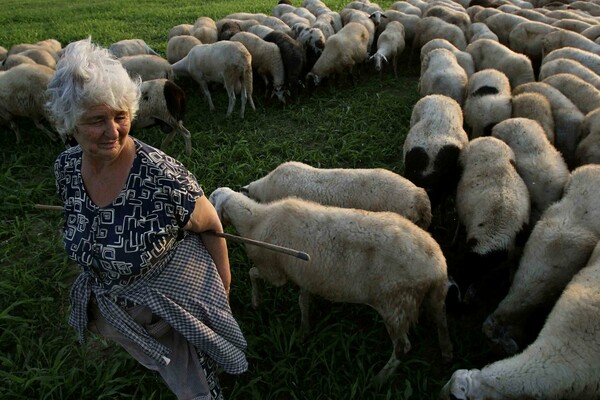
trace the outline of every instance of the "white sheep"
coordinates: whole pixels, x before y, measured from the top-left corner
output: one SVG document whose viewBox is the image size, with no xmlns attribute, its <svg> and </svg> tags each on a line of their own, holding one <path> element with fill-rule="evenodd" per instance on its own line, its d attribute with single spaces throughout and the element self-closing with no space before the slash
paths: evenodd
<svg viewBox="0 0 600 400">
<path fill-rule="evenodd" d="M 543 38 L 550 33 L 556 31 L 558 28 L 541 22 L 531 21 L 520 23 L 512 29 L 508 36 L 508 47 L 513 51 L 527 56 L 531 60 L 534 71 L 538 71 L 543 57 Z"/>
<path fill-rule="evenodd" d="M 423 188 L 427 191 L 433 208 L 440 204 L 455 189 L 458 178 L 457 160 L 460 152 L 467 143 L 469 139 L 463 128 L 463 120 L 462 109 L 456 101 L 449 97 L 441 95 L 428 95 L 420 99 L 413 108 L 411 116 L 410 128 L 403 145 L 403 162 L 405 170 L 404 176 L 418 186 Z"/>
<path fill-rule="evenodd" d="M 567 284 L 578 271 L 583 268 L 600 238 L 600 209 L 597 202 L 600 197 L 600 165 L 585 165 L 574 170 L 565 186 L 563 197 L 547 209 L 535 226 L 526 244 L 508 293 L 484 323 L 483 333 L 494 342 L 499 344 L 509 353 L 516 353 L 527 341 L 528 326 L 538 313 L 544 318 L 548 308 L 554 304 Z"/>
<path fill-rule="evenodd" d="M 564 58 L 571 59 L 580 63 L 600 76 L 600 55 L 591 52 L 576 48 L 567 46 L 554 50 L 544 56 L 543 64 L 560 58 Z"/>
<path fill-rule="evenodd" d="M 176 36 L 185 35 L 192 35 L 193 25 L 194 24 L 178 24 L 169 29 L 167 36 L 168 42 L 172 37 Z"/>
<path fill-rule="evenodd" d="M 177 35 L 172 37 L 168 40 L 166 52 L 167 60 L 171 65 L 184 58 L 195 45 L 202 44 L 200 40 L 193 36 L 189 35 Z"/>
<path fill-rule="evenodd" d="M 340 31 L 329 38 L 326 42 L 323 52 L 307 76 L 307 79 L 312 78 L 316 86 L 324 78 L 335 74 L 352 73 L 353 67 L 357 64 L 363 63 L 367 57 L 369 34 L 366 28 L 362 24 L 355 22 L 350 22 L 343 27 Z"/>
<path fill-rule="evenodd" d="M 224 19 L 245 20 L 254 20 L 261 24 L 264 24 L 264 20 L 265 22 L 269 17 L 269 15 L 262 13 L 260 13 L 236 12 L 238 13 L 233 13 L 225 16 Z"/>
<path fill-rule="evenodd" d="M 558 30 L 550 33 L 543 38 L 543 54 L 547 54 L 557 49 L 565 47 L 573 47 L 596 54 L 600 54 L 600 45 L 578 33 L 566 30 L 562 30 Z"/>
<path fill-rule="evenodd" d="M 308 311 L 310 295 L 319 295 L 331 301 L 367 304 L 380 314 L 386 326 L 394 347 L 391 357 L 375 379 L 381 381 L 391 376 L 400 363 L 400 357 L 411 348 L 408 334 L 410 327 L 415 324 L 422 304 L 435 324 L 443 358 L 452 359 L 452 346 L 448 333 L 445 310 L 445 300 L 448 282 L 445 258 L 438 244 L 428 233 L 400 215 L 390 212 L 370 212 L 362 210 L 323 206 L 316 203 L 295 198 L 288 198 L 263 205 L 228 188 L 218 188 L 209 197 L 224 225 L 231 224 L 241 236 L 278 245 L 300 249 L 310 254 L 310 261 L 303 261 L 258 247 L 246 246 L 246 253 L 254 265 L 250 271 L 253 305 L 258 306 L 257 278 L 264 279 L 279 287 L 290 280 L 300 287 L 300 303 L 303 329 L 308 330 Z"/>
<path fill-rule="evenodd" d="M 449 23 L 458 27 L 466 34 L 471 24 L 471 20 L 465 9 L 461 7 L 458 9 L 450 6 L 455 3 L 449 3 L 435 2 L 429 4 L 422 16 L 422 18 L 433 16 L 433 17 L 437 17 Z"/>
<path fill-rule="evenodd" d="M 376 26 L 374 22 L 370 17 L 370 14 L 364 11 L 346 8 L 339 12 L 345 27 L 347 25 L 352 22 L 358 23 L 362 25 L 367 29 L 368 33 L 368 39 L 367 50 L 370 55 L 372 52 L 373 45 L 375 38 L 376 30 Z"/>
<path fill-rule="evenodd" d="M 185 150 L 188 155 L 192 153 L 191 134 L 183 125 L 182 121 L 184 117 L 186 105 L 186 99 L 185 92 L 177 85 L 170 80 L 163 78 L 143 81 L 140 88 L 141 93 L 138 111 L 132 125 L 133 130 L 141 129 L 157 125 L 159 125 L 163 132 L 167 134 L 160 147 L 165 149 L 170 143 L 177 133 L 183 136 L 185 143 Z"/>
<path fill-rule="evenodd" d="M 209 17 L 204 16 L 196 19 L 192 28 L 191 34 L 198 39 L 204 44 L 208 44 L 215 43 L 218 39 L 218 32 L 216 23 L 213 19 Z"/>
<path fill-rule="evenodd" d="M 312 23 L 307 19 L 302 17 L 294 13 L 291 12 L 289 13 L 284 14 L 279 18 L 292 29 L 293 25 L 298 24 L 298 23 L 303 24 L 309 25 Z"/>
<path fill-rule="evenodd" d="M 402 12 L 406 14 L 416 15 L 416 16 L 420 17 L 422 16 L 422 12 L 420 8 L 416 6 L 411 4 L 404 0 L 400 0 L 402 1 L 397 1 L 390 5 L 390 9 Z"/>
<path fill-rule="evenodd" d="M 44 126 L 41 121 L 48 118 L 45 106 L 46 98 L 45 94 L 48 83 L 54 72 L 52 68 L 37 64 L 22 64 L 14 67 L 6 71 L 0 72 L 0 123 L 5 124 L 9 124 L 16 137 L 16 143 L 20 143 L 21 138 L 19 128 L 15 119 L 19 117 L 24 117 L 32 120 L 37 128 L 41 130 L 53 141 L 57 141 L 57 135 Z"/>
<path fill-rule="evenodd" d="M 465 96 L 465 91 L 469 78 L 464 70 L 458 62 L 456 57 L 451 51 L 444 48 L 439 48 L 429 51 L 422 61 L 420 78 L 418 84 L 419 95 L 424 96 L 432 94 L 441 94 L 452 98 L 462 106 Z"/>
<path fill-rule="evenodd" d="M 29 57 L 25 56 L 20 53 L 12 54 L 7 56 L 5 60 L 1 64 L 0 70 L 5 71 L 15 67 L 22 64 L 27 64 L 40 65 Z"/>
<path fill-rule="evenodd" d="M 238 42 L 224 41 L 219 41 L 212 44 L 202 44 L 193 47 L 185 58 L 172 65 L 174 72 L 183 76 L 191 76 L 201 87 L 202 91 L 208 102 L 211 112 L 215 109 L 208 87 L 208 82 L 218 82 L 224 85 L 228 95 L 229 101 L 227 116 L 231 114 L 234 108 L 236 100 L 236 91 L 241 92 L 241 101 L 240 116 L 244 118 L 246 100 L 255 111 L 255 107 L 252 97 L 253 88 L 252 73 L 252 57 L 243 44 Z"/>
<path fill-rule="evenodd" d="M 263 25 L 253 25 L 247 29 L 247 32 L 252 33 L 258 36 L 263 39 L 266 36 L 270 33 L 273 32 L 273 28 L 268 27 Z"/>
<path fill-rule="evenodd" d="M 423 17 L 417 24 L 415 36 L 413 43 L 413 49 L 420 49 L 424 44 L 433 39 L 438 38 L 443 38 L 447 40 L 460 50 L 464 50 L 467 46 L 465 34 L 460 28 L 437 17 Z"/>
<path fill-rule="evenodd" d="M 585 267 L 573 277 L 557 301 L 535 341 L 518 355 L 489 364 L 482 369 L 462 370 L 455 371 L 440 393 L 439 399 L 473 400 L 496 399 L 528 399 L 567 400 L 596 399 L 600 397 L 600 386 L 598 382 L 598 371 L 600 367 L 600 320 L 598 316 L 600 305 L 600 244 L 596 246 Z"/>
<path fill-rule="evenodd" d="M 579 142 L 576 149 L 575 156 L 575 162 L 577 166 L 588 164 L 600 164 L 600 109 L 596 109 L 585 116 L 581 125 Z"/>
<path fill-rule="evenodd" d="M 285 73 L 283 61 L 279 47 L 275 44 L 264 40 L 252 33 L 246 32 L 240 32 L 231 37 L 230 41 L 242 43 L 250 53 L 252 57 L 251 65 L 253 70 L 262 78 L 266 86 L 272 83 L 272 95 L 275 95 L 279 100 L 285 104 L 285 97 L 286 91 L 284 87 L 285 83 Z"/>
<path fill-rule="evenodd" d="M 464 103 L 463 111 L 465 123 L 470 127 L 470 132 L 469 136 L 471 139 L 483 136 L 488 136 L 491 132 L 492 127 L 496 124 L 511 117 L 512 111 L 512 96 L 509 80 L 505 74 L 495 69 L 488 68 L 479 71 L 475 73 L 469 78 L 466 90 L 466 97 Z"/>
<path fill-rule="evenodd" d="M 465 51 L 461 51 L 448 41 L 442 38 L 437 38 L 427 42 L 421 49 L 420 55 L 421 63 L 425 56 L 432 50 L 438 48 L 444 48 L 450 50 L 455 56 L 460 66 L 463 68 L 469 78 L 475 72 L 475 68 L 472 56 Z"/>
<path fill-rule="evenodd" d="M 472 56 L 476 71 L 491 68 L 496 69 L 504 73 L 509 79 L 511 87 L 514 88 L 521 84 L 528 82 L 535 82 L 535 77 L 533 67 L 530 59 L 526 56 L 513 51 L 501 43 L 490 39 L 480 39 L 471 43 L 467 46 L 466 50 Z"/>
<path fill-rule="evenodd" d="M 404 25 L 397 21 L 392 21 L 386 25 L 385 29 L 379 36 L 377 40 L 377 51 L 371 57 L 374 61 L 376 71 L 381 72 L 382 70 L 382 61 L 389 62 L 391 59 L 394 75 L 397 79 L 398 75 L 397 70 L 398 59 L 403 52 L 406 46 Z"/>
<path fill-rule="evenodd" d="M 270 27 L 277 31 L 280 31 L 289 35 L 293 34 L 292 33 L 291 28 L 284 22 L 280 19 L 276 17 L 272 16 L 268 16 L 264 21 L 260 22 L 262 25 Z"/>
<path fill-rule="evenodd" d="M 308 20 L 310 24 L 314 23 L 315 22 L 317 17 L 308 10 L 307 8 L 303 7 L 297 7 L 291 12 L 299 16 Z"/>
<path fill-rule="evenodd" d="M 520 85 L 513 90 L 513 96 L 528 92 L 533 92 L 541 94 L 545 96 L 551 104 L 555 127 L 555 136 L 554 145 L 562 154 L 570 168 L 574 168 L 574 154 L 577 143 L 580 126 L 584 116 L 574 104 L 563 94 L 557 89 L 547 83 L 541 82 L 531 82 Z"/>
<path fill-rule="evenodd" d="M 505 142 L 512 150 L 515 155 L 515 165 L 517 171 L 525 183 L 527 187 L 531 201 L 531 211 L 530 226 L 534 226 L 541 215 L 550 205 L 560 200 L 562 196 L 564 187 L 570 175 L 569 170 L 562 156 L 550 142 L 540 124 L 536 121 L 526 118 L 510 118 L 496 125 L 492 130 L 492 136 Z"/>
<path fill-rule="evenodd" d="M 290 4 L 280 3 L 279 2 L 272 10 L 272 15 L 276 17 L 281 18 L 282 15 L 286 13 L 290 13 L 296 9 L 296 7 Z"/>
<path fill-rule="evenodd" d="M 512 14 L 508 13 L 501 12 L 490 16 L 483 21 L 488 27 L 492 32 L 496 34 L 500 43 L 506 46 L 509 46 L 508 38 L 510 33 L 518 24 L 529 21 L 527 18 Z"/>
<path fill-rule="evenodd" d="M 563 73 L 569 73 L 577 76 L 593 86 L 600 91 L 600 76 L 579 62 L 568 58 L 557 58 L 543 63 L 540 70 L 539 79 L 541 81 L 550 76 Z"/>
<path fill-rule="evenodd" d="M 598 23 L 597 19 L 592 17 L 588 14 L 580 12 L 577 10 L 565 10 L 555 9 L 547 12 L 547 16 L 557 19 L 557 20 L 574 19 L 586 22 L 591 25 L 594 25 Z"/>
<path fill-rule="evenodd" d="M 581 32 L 582 35 L 587 38 L 594 41 L 599 37 L 600 37 L 600 25 L 593 25 Z"/>
<path fill-rule="evenodd" d="M 549 142 L 554 146 L 555 140 L 555 127 L 551 104 L 545 96 L 539 93 L 531 92 L 525 92 L 517 95 L 513 95 L 512 100 L 512 118 L 528 118 L 537 121 L 543 129 L 546 136 Z"/>
<path fill-rule="evenodd" d="M 331 36 L 336 33 L 335 29 L 333 25 L 333 17 L 329 14 L 321 14 L 311 26 L 313 28 L 318 29 L 322 32 L 326 39 L 327 39 Z"/>
<path fill-rule="evenodd" d="M 6 59 L 8 52 L 8 51 L 5 47 L 1 46 L 0 47 L 0 62 L 4 61 Z"/>
<path fill-rule="evenodd" d="M 470 25 L 466 35 L 468 43 L 471 43 L 479 39 L 488 39 L 492 40 L 499 41 L 498 36 L 490 30 L 486 24 L 482 22 L 475 22 Z"/>
<path fill-rule="evenodd" d="M 331 206 L 362 209 L 370 211 L 389 211 L 398 213 L 424 229 L 428 228 L 432 218 L 430 201 L 424 189 L 417 187 L 407 179 L 391 171 L 380 168 L 367 169 L 347 168 L 318 168 L 299 162 L 290 161 L 281 164 L 263 177 L 245 186 L 241 191 L 260 203 L 266 203 L 292 196 Z"/>
<path fill-rule="evenodd" d="M 14 55 L 18 55 L 28 57 L 38 64 L 47 66 L 48 67 L 54 69 L 56 68 L 57 57 L 56 53 L 50 51 L 40 47 L 41 48 L 29 49 Z"/>
<path fill-rule="evenodd" d="M 484 23 L 486 19 L 493 15 L 498 14 L 503 12 L 492 7 L 485 7 L 479 8 L 476 6 L 471 6 L 467 9 L 467 13 L 472 16 L 471 17 L 473 23 L 479 22 Z"/>
<path fill-rule="evenodd" d="M 119 58 L 125 56 L 148 54 L 160 56 L 158 53 L 148 46 L 146 42 L 142 39 L 124 39 L 126 40 L 121 40 L 110 45 L 109 50 L 115 57 Z"/>
<path fill-rule="evenodd" d="M 552 26 L 559 28 L 568 30 L 582 34 L 585 30 L 593 26 L 597 26 L 597 24 L 592 25 L 592 24 L 582 21 L 574 19 L 560 19 L 552 24 Z"/>
<path fill-rule="evenodd" d="M 556 88 L 577 106 L 577 107 L 584 115 L 600 107 L 600 91 L 592 85 L 576 75 L 569 73 L 561 73 L 547 77 L 542 81 Z"/>
<path fill-rule="evenodd" d="M 160 79 L 164 78 L 172 80 L 174 79 L 174 73 L 171 64 L 165 59 L 158 55 L 140 54 L 139 55 L 123 56 L 118 59 L 131 77 L 138 76 L 144 81 L 155 79 Z"/>
</svg>

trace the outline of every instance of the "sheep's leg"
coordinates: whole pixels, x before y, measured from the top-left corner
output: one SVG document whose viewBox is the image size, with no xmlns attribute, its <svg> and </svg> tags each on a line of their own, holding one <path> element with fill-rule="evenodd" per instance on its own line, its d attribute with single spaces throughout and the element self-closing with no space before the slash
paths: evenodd
<svg viewBox="0 0 600 400">
<path fill-rule="evenodd" d="M 185 148 L 186 154 L 190 155 L 192 152 L 191 133 L 183 126 L 182 121 L 178 121 L 178 132 L 183 136 L 185 144 Z"/>
<path fill-rule="evenodd" d="M 394 56 L 392 61 L 393 67 L 394 75 L 397 80 L 398 77 L 397 68 L 398 60 L 398 56 Z"/>
<path fill-rule="evenodd" d="M 263 278 L 260 275 L 258 268 L 252 267 L 249 272 L 250 279 L 251 283 L 251 301 L 253 308 L 257 309 L 259 307 L 260 303 L 259 283 L 258 280 Z"/>
<path fill-rule="evenodd" d="M 453 346 L 449 334 L 445 305 L 445 301 L 449 285 L 449 282 L 444 282 L 437 285 L 429 292 L 425 299 L 424 305 L 427 313 L 436 325 L 439 343 L 443 361 L 448 362 L 452 360 L 453 356 Z"/>
<path fill-rule="evenodd" d="M 209 104 L 209 108 L 211 112 L 215 110 L 215 108 L 212 101 L 211 95 L 209 91 L 207 82 L 204 80 L 200 80 L 199 83 L 202 91 Z"/>
<path fill-rule="evenodd" d="M 19 144 L 21 140 L 21 136 L 20 133 L 19 128 L 16 122 L 12 120 L 10 120 L 9 123 L 11 128 L 15 134 L 16 138 L 16 144 Z"/>
<path fill-rule="evenodd" d="M 236 99 L 234 85 L 230 83 L 226 83 L 225 86 L 228 95 L 229 101 L 228 107 L 227 111 L 226 116 L 230 116 L 233 111 L 235 105 Z M 243 114 L 242 112 L 242 116 L 243 118 Z"/>
<path fill-rule="evenodd" d="M 242 119 L 244 118 L 246 102 L 247 102 L 247 93 L 246 89 L 242 84 L 241 91 L 241 95 L 240 102 L 241 100 L 240 116 Z"/>
<path fill-rule="evenodd" d="M 410 325 L 407 317 L 404 312 L 400 312 L 394 315 L 386 316 L 382 315 L 389 335 L 392 340 L 393 346 L 393 350 L 390 358 L 386 364 L 375 377 L 375 382 L 380 384 L 386 381 L 395 371 L 400 364 L 402 356 L 409 351 L 411 347 L 407 334 Z"/>
<path fill-rule="evenodd" d="M 301 329 L 302 335 L 307 335 L 310 330 L 310 305 L 312 296 L 310 292 L 301 288 L 299 296 L 299 302 L 301 314 Z"/>
</svg>

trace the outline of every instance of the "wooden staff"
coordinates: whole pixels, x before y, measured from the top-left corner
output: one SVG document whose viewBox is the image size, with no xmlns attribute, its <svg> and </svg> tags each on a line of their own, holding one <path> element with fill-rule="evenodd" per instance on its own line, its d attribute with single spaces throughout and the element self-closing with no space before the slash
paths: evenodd
<svg viewBox="0 0 600 400">
<path fill-rule="evenodd" d="M 253 245 L 292 256 L 308 262 L 311 258 L 307 253 L 281 246 L 257 240 L 247 238 L 231 234 L 212 231 L 205 231 L 204 233 L 239 242 Z M 54 205 L 35 204 L 34 208 L 43 210 L 62 211 L 64 207 L 60 206 Z"/>
</svg>

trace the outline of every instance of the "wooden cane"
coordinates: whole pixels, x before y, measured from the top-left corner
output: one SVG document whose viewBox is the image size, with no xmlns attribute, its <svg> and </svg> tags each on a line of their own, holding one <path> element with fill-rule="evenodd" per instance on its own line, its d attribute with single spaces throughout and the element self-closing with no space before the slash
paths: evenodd
<svg viewBox="0 0 600 400">
<path fill-rule="evenodd" d="M 238 242 L 245 243 L 268 249 L 269 250 L 278 252 L 298 258 L 305 261 L 310 261 L 310 257 L 307 253 L 289 248 L 257 240 L 247 238 L 231 234 L 212 231 L 206 231 L 202 233 L 205 233 Z M 55 205 L 35 204 L 34 208 L 43 210 L 62 211 L 64 207 Z"/>
</svg>

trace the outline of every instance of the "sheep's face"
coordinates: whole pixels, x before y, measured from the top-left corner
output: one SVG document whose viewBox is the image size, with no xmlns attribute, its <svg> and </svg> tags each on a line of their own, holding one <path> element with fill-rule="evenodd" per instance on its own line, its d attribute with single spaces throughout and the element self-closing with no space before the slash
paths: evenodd
<svg viewBox="0 0 600 400">
<path fill-rule="evenodd" d="M 276 96 L 283 104 L 287 104 L 286 103 L 285 95 L 290 95 L 289 91 L 283 88 L 283 86 L 275 86 L 272 93 L 271 97 Z"/>
<path fill-rule="evenodd" d="M 226 224 L 227 223 L 226 219 L 224 215 L 224 205 L 229 197 L 233 192 L 233 190 L 229 188 L 225 187 L 221 187 L 212 192 L 209 197 L 209 202 L 213 205 L 222 224 Z"/>
<path fill-rule="evenodd" d="M 480 386 L 476 376 L 479 375 L 479 370 L 468 370 L 462 369 L 454 372 L 451 378 L 441 390 L 439 398 L 444 399 L 473 400 L 482 399 L 479 388 Z"/>
</svg>

